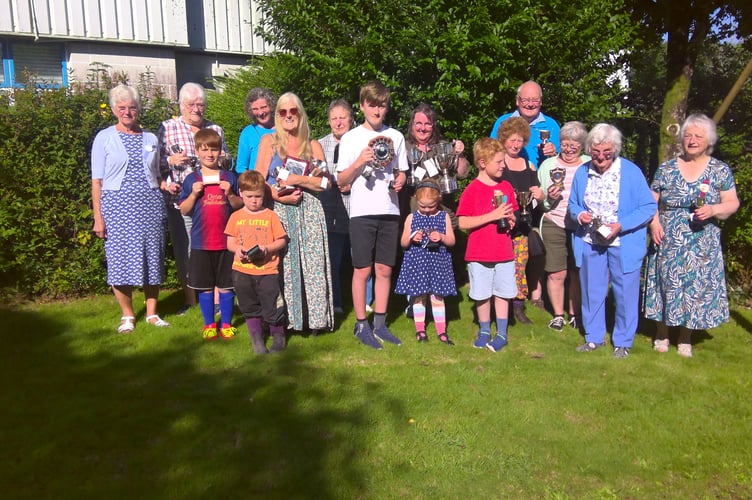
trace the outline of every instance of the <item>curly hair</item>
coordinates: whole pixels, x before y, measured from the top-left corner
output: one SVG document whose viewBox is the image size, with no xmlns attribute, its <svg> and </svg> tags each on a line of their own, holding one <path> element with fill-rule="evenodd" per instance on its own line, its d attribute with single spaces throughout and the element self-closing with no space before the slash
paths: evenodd
<svg viewBox="0 0 752 500">
<path fill-rule="evenodd" d="M 511 117 L 502 122 L 497 133 L 497 138 L 503 145 L 508 138 L 515 134 L 517 134 L 521 136 L 525 145 L 527 144 L 531 135 L 531 130 L 527 120 L 521 117 Z"/>
<path fill-rule="evenodd" d="M 252 112 L 252 103 L 260 99 L 264 99 L 267 103 L 270 109 L 274 109 L 276 106 L 277 100 L 275 95 L 268 89 L 256 87 L 258 88 L 252 88 L 247 94 L 244 106 L 245 112 L 251 121 L 254 122 L 255 118 Z"/>
</svg>

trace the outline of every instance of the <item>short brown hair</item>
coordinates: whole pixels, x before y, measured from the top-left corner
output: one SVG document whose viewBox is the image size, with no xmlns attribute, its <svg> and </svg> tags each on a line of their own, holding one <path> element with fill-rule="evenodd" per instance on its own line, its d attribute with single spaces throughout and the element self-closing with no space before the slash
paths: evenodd
<svg viewBox="0 0 752 500">
<path fill-rule="evenodd" d="M 517 134 L 521 136 L 524 144 L 527 144 L 530 138 L 531 134 L 530 126 L 525 118 L 519 117 L 513 117 L 507 119 L 501 123 L 497 133 L 497 139 L 503 144 L 510 137 L 514 134 Z"/>
<path fill-rule="evenodd" d="M 361 105 L 367 102 L 370 103 L 384 104 L 388 106 L 390 102 L 390 93 L 386 86 L 379 81 L 370 81 L 361 87 L 359 101 Z"/>
<path fill-rule="evenodd" d="M 205 128 L 200 130 L 195 134 L 194 138 L 195 148 L 197 149 L 202 146 L 205 145 L 209 147 L 222 149 L 222 139 L 220 135 L 214 130 L 209 128 Z"/>
<path fill-rule="evenodd" d="M 473 151 L 474 163 L 476 167 L 480 167 L 480 161 L 490 162 L 497 153 L 504 152 L 504 148 L 500 141 L 497 140 L 490 137 L 482 137 L 476 141 L 473 147 Z"/>
<path fill-rule="evenodd" d="M 260 172 L 253 170 L 247 170 L 240 174 L 238 178 L 238 189 L 240 192 L 245 191 L 265 191 L 266 186 L 264 177 Z"/>
</svg>

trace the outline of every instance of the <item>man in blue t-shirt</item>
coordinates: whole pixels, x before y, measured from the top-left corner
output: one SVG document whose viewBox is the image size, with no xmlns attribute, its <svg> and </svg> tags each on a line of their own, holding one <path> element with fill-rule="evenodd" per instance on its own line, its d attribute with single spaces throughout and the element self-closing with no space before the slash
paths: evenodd
<svg viewBox="0 0 752 500">
<path fill-rule="evenodd" d="M 559 149 L 560 133 L 560 127 L 556 121 L 541 112 L 542 98 L 542 89 L 535 81 L 527 81 L 519 87 L 516 98 L 517 110 L 503 115 L 497 119 L 490 134 L 491 138 L 497 138 L 497 134 L 500 124 L 508 118 L 520 116 L 527 120 L 531 128 L 531 138 L 519 155 L 529 160 L 537 167 L 548 157 L 556 155 Z M 549 130 L 550 137 L 544 145 L 540 135 L 541 130 Z"/>
</svg>

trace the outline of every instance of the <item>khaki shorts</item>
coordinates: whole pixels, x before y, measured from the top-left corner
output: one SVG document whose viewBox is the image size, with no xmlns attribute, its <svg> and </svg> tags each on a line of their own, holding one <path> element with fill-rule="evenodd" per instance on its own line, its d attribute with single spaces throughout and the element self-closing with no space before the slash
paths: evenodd
<svg viewBox="0 0 752 500">
<path fill-rule="evenodd" d="M 556 225 L 545 217 L 542 222 L 542 236 L 546 250 L 546 256 L 545 271 L 551 273 L 566 270 L 576 269 L 572 247 L 572 231 L 567 230 Z"/>
</svg>

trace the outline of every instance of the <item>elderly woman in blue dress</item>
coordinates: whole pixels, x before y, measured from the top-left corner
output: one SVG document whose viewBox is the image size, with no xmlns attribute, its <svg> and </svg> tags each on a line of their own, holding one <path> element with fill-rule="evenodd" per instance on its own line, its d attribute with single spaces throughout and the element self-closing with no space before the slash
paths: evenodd
<svg viewBox="0 0 752 500">
<path fill-rule="evenodd" d="M 680 130 L 682 152 L 680 156 L 660 165 L 654 177 L 651 188 L 660 208 L 650 225 L 652 243 L 646 267 L 644 301 L 644 317 L 658 321 L 654 349 L 658 352 L 667 352 L 669 348 L 668 327 L 678 327 L 678 355 L 692 357 L 691 335 L 693 331 L 716 327 L 730 318 L 720 235 L 719 221 L 726 219 L 736 212 L 739 206 L 733 175 L 728 165 L 710 155 L 717 140 L 716 124 L 705 115 L 693 114 L 686 119 Z"/>
<path fill-rule="evenodd" d="M 586 151 L 592 158 L 578 169 L 573 180 L 569 201 L 569 216 L 577 225 L 573 240 L 573 253 L 579 270 L 582 298 L 582 322 L 585 333 L 585 343 L 577 348 L 577 352 L 589 352 L 605 345 L 606 324 L 605 303 L 609 288 L 609 276 L 615 303 L 615 321 L 612 337 L 614 358 L 626 358 L 632 346 L 638 323 L 641 267 L 646 251 L 647 224 L 656 212 L 657 204 L 641 170 L 637 165 L 620 156 L 622 137 L 618 129 L 611 125 L 602 123 L 593 127 L 587 137 Z"/>
<path fill-rule="evenodd" d="M 116 124 L 99 132 L 94 140 L 91 155 L 92 183 L 92 198 L 94 222 L 93 230 L 97 237 L 105 238 L 105 251 L 107 263 L 107 279 L 121 308 L 121 320 L 117 329 L 118 333 L 129 333 L 134 330 L 135 318 L 132 298 L 134 286 L 142 286 L 146 299 L 146 322 L 159 328 L 170 325 L 156 314 L 159 287 L 164 277 L 165 230 L 166 218 L 164 202 L 160 191 L 159 154 L 157 136 L 141 129 L 139 125 L 140 98 L 136 89 L 120 84 L 109 92 L 110 107 L 117 120 Z"/>
</svg>

